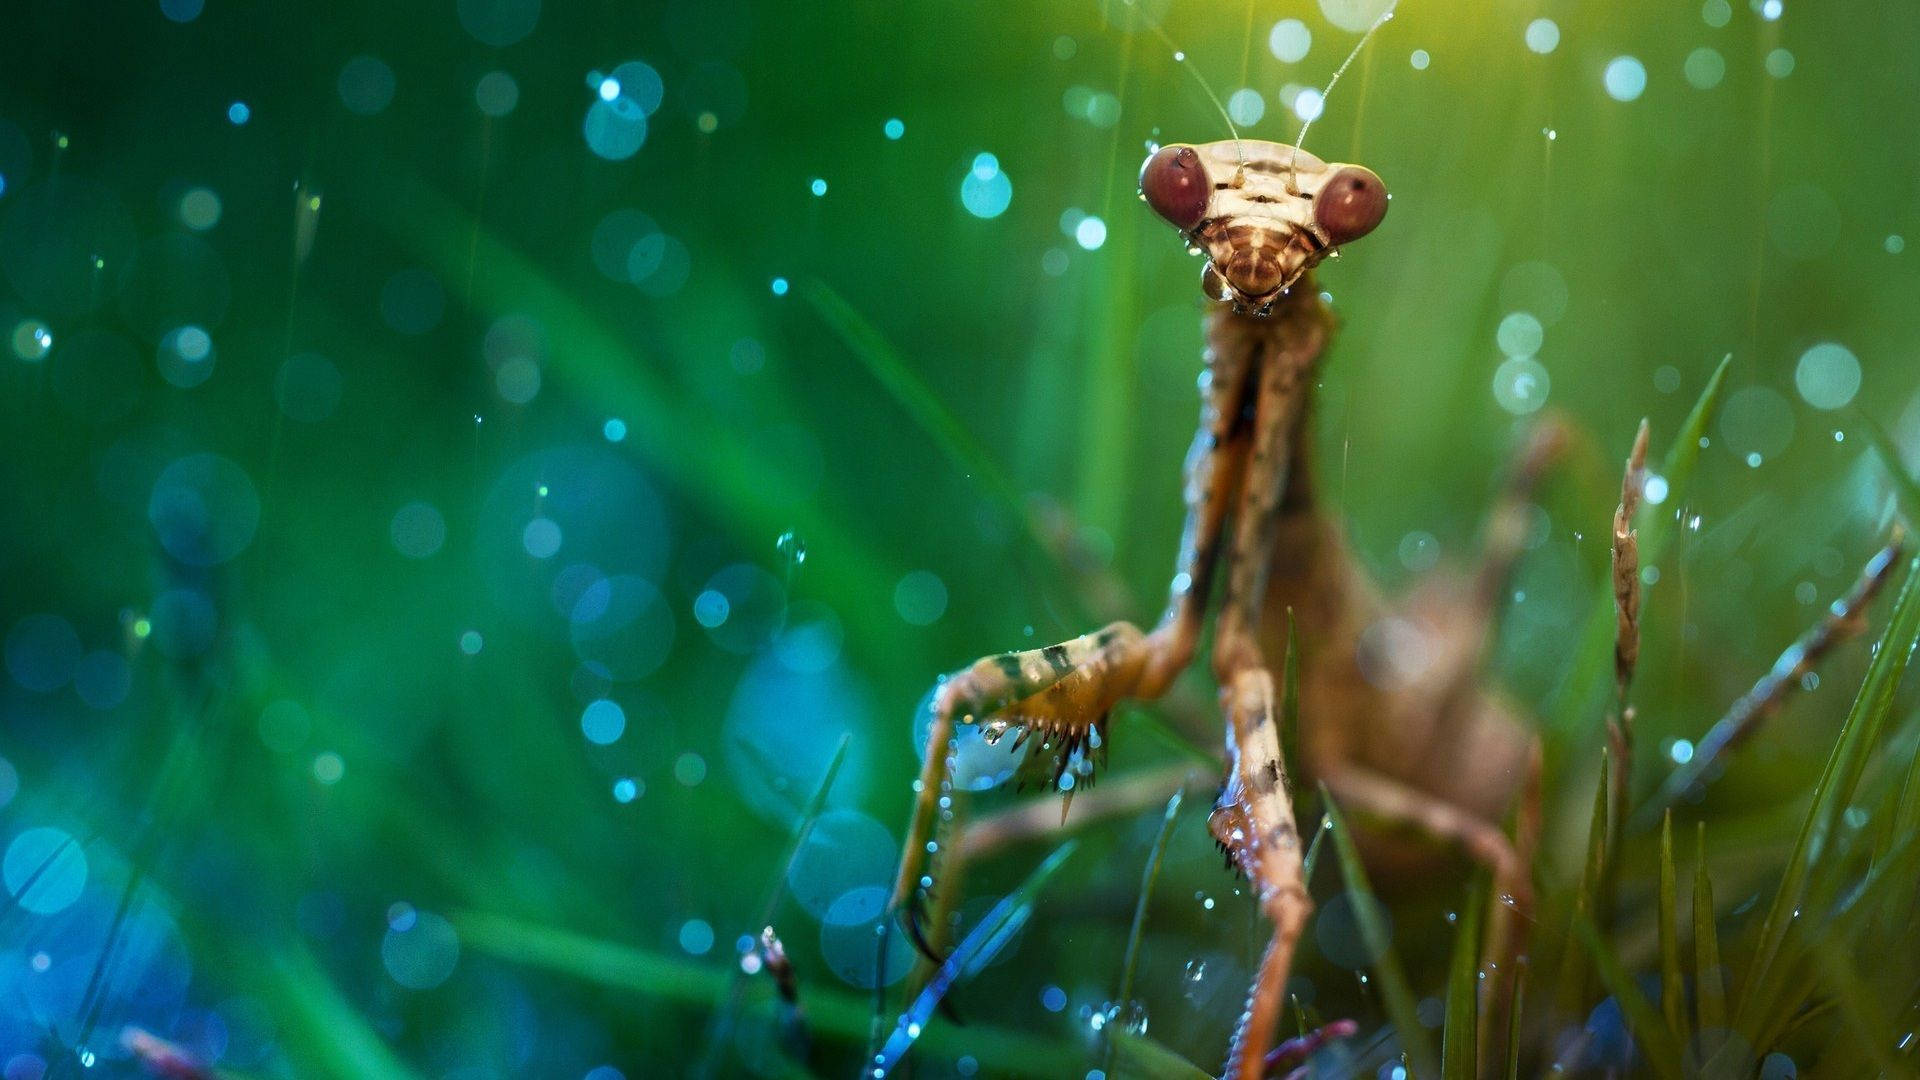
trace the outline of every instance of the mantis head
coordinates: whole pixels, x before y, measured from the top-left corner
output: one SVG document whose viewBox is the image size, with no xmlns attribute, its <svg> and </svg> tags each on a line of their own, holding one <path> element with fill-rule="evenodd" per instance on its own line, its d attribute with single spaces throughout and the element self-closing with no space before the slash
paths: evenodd
<svg viewBox="0 0 1920 1080">
<path fill-rule="evenodd" d="M 1363 166 L 1325 162 L 1306 151 L 1280 143 L 1242 139 L 1199 144 L 1174 144 L 1161 147 L 1146 160 L 1139 179 L 1142 198 L 1162 217 L 1177 227 L 1207 259 L 1202 288 L 1214 299 L 1232 302 L 1236 308 L 1261 314 L 1302 275 L 1342 245 L 1362 237 L 1378 225 L 1387 211 L 1389 195 L 1378 176 Z"/>
</svg>

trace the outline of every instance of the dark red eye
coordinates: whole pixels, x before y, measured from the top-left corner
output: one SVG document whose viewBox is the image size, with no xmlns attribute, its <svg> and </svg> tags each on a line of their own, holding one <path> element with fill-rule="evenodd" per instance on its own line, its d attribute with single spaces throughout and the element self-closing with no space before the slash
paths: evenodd
<svg viewBox="0 0 1920 1080">
<path fill-rule="evenodd" d="M 1322 186 L 1315 199 L 1315 219 L 1334 245 L 1345 244 L 1366 235 L 1380 223 L 1388 208 L 1389 198 L 1383 183 L 1375 173 L 1361 166 L 1348 165 L 1341 168 Z"/>
<path fill-rule="evenodd" d="M 1156 213 L 1183 230 L 1190 230 L 1199 224 L 1204 217 L 1211 196 L 1210 185 L 1198 154 L 1191 146 L 1166 146 L 1155 152 L 1144 164 L 1140 176 L 1140 188 L 1143 198 Z"/>
</svg>

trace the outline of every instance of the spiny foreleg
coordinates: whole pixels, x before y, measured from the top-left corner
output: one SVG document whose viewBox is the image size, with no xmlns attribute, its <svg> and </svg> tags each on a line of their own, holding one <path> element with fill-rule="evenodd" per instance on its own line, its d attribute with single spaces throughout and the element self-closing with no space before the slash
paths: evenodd
<svg viewBox="0 0 1920 1080">
<path fill-rule="evenodd" d="M 1020 779 L 1071 791 L 1104 757 L 1107 720 L 1115 703 L 1125 698 L 1150 699 L 1162 695 L 1194 655 L 1219 553 L 1225 518 L 1243 477 L 1249 431 L 1244 407 L 1250 395 L 1248 356 L 1233 353 L 1209 356 L 1209 370 L 1202 382 L 1202 416 L 1186 465 L 1187 516 L 1166 613 L 1150 635 L 1125 622 L 1045 648 L 990 656 L 942 679 L 929 699 L 929 735 L 889 911 L 904 914 L 917 937 L 918 903 L 932 884 L 927 858 L 939 845 L 933 834 L 953 808 L 952 755 L 957 727 L 976 724 L 991 741 L 1011 736 L 1027 750 Z"/>
</svg>

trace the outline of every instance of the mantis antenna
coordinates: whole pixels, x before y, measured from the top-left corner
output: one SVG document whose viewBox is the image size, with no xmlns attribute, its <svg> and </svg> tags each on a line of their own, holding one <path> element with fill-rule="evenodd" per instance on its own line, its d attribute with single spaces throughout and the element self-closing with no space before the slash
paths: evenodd
<svg viewBox="0 0 1920 1080">
<path fill-rule="evenodd" d="M 1394 17 L 1398 0 L 1393 0 L 1382 14 L 1369 26 L 1331 77 L 1321 93 L 1323 107 L 1332 90 L 1350 66 L 1363 50 L 1377 31 Z M 1313 117 L 1305 119 L 1296 140 L 1289 160 L 1290 184 L 1297 176 L 1297 151 L 1303 147 L 1306 136 L 1318 114 Z"/>
<path fill-rule="evenodd" d="M 1241 137 L 1228 111 L 1215 92 L 1196 67 L 1188 61 L 1187 55 L 1160 26 L 1154 25 L 1151 29 L 1172 52 L 1173 59 L 1187 69 L 1221 116 L 1233 138 L 1240 165 L 1246 164 L 1246 158 L 1240 142 Z"/>
</svg>

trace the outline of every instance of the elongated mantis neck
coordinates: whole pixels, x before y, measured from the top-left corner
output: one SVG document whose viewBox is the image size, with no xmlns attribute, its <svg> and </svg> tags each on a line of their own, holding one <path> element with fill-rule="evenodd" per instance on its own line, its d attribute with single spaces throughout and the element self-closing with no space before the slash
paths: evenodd
<svg viewBox="0 0 1920 1080">
<path fill-rule="evenodd" d="M 1225 368 L 1247 372 L 1247 377 L 1256 380 L 1266 364 L 1282 364 L 1297 367 L 1301 392 L 1280 421 L 1288 426 L 1288 459 L 1281 513 L 1290 515 L 1314 510 L 1311 471 L 1311 427 L 1313 390 L 1321 360 L 1337 323 L 1324 301 L 1312 273 L 1308 273 L 1274 303 L 1268 315 L 1260 316 L 1235 311 L 1229 303 L 1216 303 L 1208 315 L 1206 333 L 1209 363 L 1219 367 L 1217 359 L 1234 358 Z"/>
</svg>

